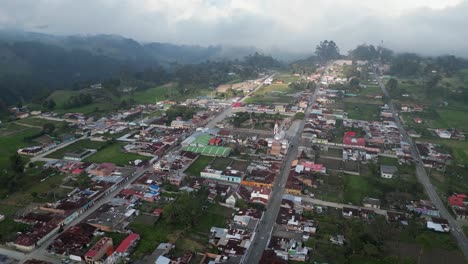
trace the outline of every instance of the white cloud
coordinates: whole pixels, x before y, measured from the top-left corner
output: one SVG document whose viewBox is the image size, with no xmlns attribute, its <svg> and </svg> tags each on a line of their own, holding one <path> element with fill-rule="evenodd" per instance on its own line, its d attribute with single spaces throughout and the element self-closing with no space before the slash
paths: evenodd
<svg viewBox="0 0 468 264">
<path fill-rule="evenodd" d="M 468 25 L 468 5 L 467 0 L 394 0 L 390 1 L 378 0 L 215 0 L 32 0 L 4 0 L 0 13 L 0 26 L 21 28 L 28 30 L 59 34 L 118 34 L 144 41 L 155 41 L 207 45 L 211 44 L 254 45 L 267 49 L 274 47 L 293 50 L 312 51 L 317 42 L 323 39 L 334 39 L 344 52 L 360 43 L 378 43 L 381 39 L 390 46 L 400 50 L 409 49 L 428 53 L 433 52 L 468 54 L 463 45 L 468 39 L 463 33 Z"/>
</svg>

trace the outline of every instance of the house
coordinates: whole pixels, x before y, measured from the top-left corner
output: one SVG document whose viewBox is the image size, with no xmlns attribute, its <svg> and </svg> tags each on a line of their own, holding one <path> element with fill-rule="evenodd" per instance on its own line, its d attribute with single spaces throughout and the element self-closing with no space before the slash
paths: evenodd
<svg viewBox="0 0 468 264">
<path fill-rule="evenodd" d="M 344 244 L 345 239 L 343 235 L 333 235 L 335 236 L 331 236 L 330 241 L 333 244 L 343 246 L 341 245 L 345 245 Z"/>
<path fill-rule="evenodd" d="M 432 217 L 430 221 L 429 219 L 426 223 L 426 228 L 433 231 L 446 233 L 451 231 L 450 230 L 450 229 L 448 221 L 445 219 L 436 217 Z"/>
<path fill-rule="evenodd" d="M 225 203 L 228 207 L 234 208 L 236 204 L 237 200 L 234 193 L 232 194 L 226 198 Z"/>
<path fill-rule="evenodd" d="M 345 133 L 343 139 L 343 144 L 347 147 L 359 147 L 364 148 L 365 146 L 365 139 L 361 137 L 360 138 L 356 137 L 356 133 L 352 131 L 349 131 Z"/>
<path fill-rule="evenodd" d="M 89 251 L 85 254 L 84 259 L 86 263 L 99 263 L 100 259 L 107 253 L 111 250 L 113 245 L 112 238 L 108 237 L 104 237 L 98 241 Z"/>
<path fill-rule="evenodd" d="M 415 138 L 420 138 L 421 136 L 421 134 L 416 132 L 417 131 L 411 130 L 409 130 L 408 133 L 409 136 Z"/>
<path fill-rule="evenodd" d="M 88 150 L 84 149 L 86 150 L 82 150 L 74 152 L 64 154 L 63 159 L 66 160 L 76 161 L 80 161 L 83 159 L 87 156 L 91 154 L 93 152 L 90 150 Z"/>
<path fill-rule="evenodd" d="M 450 139 L 452 135 L 448 130 L 440 129 L 436 129 L 435 131 L 437 135 L 441 138 L 446 139 Z"/>
<path fill-rule="evenodd" d="M 180 129 L 188 129 L 192 127 L 193 127 L 193 123 L 190 121 L 177 120 L 173 120 L 171 123 L 171 128 Z"/>
<path fill-rule="evenodd" d="M 393 178 L 393 177 L 398 170 L 396 166 L 390 165 L 381 165 L 380 168 L 380 173 L 382 178 L 386 178 L 388 179 Z"/>
<path fill-rule="evenodd" d="M 342 211 L 342 215 L 345 217 L 358 217 L 360 216 L 359 209 L 346 207 L 343 207 Z"/>
<path fill-rule="evenodd" d="M 91 169 L 90 174 L 97 176 L 107 176 L 111 175 L 114 170 L 116 169 L 116 165 L 112 163 L 102 163 L 92 170 Z"/>
<path fill-rule="evenodd" d="M 364 198 L 363 203 L 364 207 L 371 208 L 375 208 L 379 209 L 381 204 L 380 200 L 375 198 Z"/>
<path fill-rule="evenodd" d="M 419 201 L 414 201 L 409 205 L 406 206 L 408 210 L 408 211 L 432 217 L 440 217 L 440 213 L 438 209 L 434 206 L 432 202 L 425 200 L 421 200 Z"/>
<path fill-rule="evenodd" d="M 272 190 L 268 188 L 258 187 L 254 186 L 251 195 L 251 199 L 259 198 L 264 199 L 268 201 L 270 197 L 271 191 Z"/>
<path fill-rule="evenodd" d="M 413 118 L 413 121 L 417 124 L 422 124 L 423 120 L 421 118 L 417 117 Z"/>
<path fill-rule="evenodd" d="M 286 112 L 286 109 L 285 105 L 281 104 L 276 104 L 275 107 L 275 112 L 282 112 L 282 113 Z"/>
<path fill-rule="evenodd" d="M 115 251 L 116 253 L 117 254 L 121 256 L 126 256 L 129 254 L 130 248 L 134 247 L 140 238 L 139 234 L 133 233 L 131 233 L 122 241 Z"/>
<path fill-rule="evenodd" d="M 448 203 L 452 206 L 463 207 L 467 205 L 468 203 L 466 200 L 468 197 L 467 195 L 463 194 L 454 194 L 448 198 Z"/>
</svg>

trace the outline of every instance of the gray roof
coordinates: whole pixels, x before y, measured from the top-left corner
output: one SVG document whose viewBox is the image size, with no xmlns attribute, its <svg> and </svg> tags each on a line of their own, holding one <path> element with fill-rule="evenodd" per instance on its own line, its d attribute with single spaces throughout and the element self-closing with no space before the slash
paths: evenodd
<svg viewBox="0 0 468 264">
<path fill-rule="evenodd" d="M 389 174 L 393 174 L 397 172 L 398 170 L 396 166 L 390 165 L 381 165 L 380 168 L 382 173 Z"/>
</svg>

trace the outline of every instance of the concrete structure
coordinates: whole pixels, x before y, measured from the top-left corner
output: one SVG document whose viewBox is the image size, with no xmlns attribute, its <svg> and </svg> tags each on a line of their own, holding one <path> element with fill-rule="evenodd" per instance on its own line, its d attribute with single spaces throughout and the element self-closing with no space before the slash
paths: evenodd
<svg viewBox="0 0 468 264">
<path fill-rule="evenodd" d="M 99 263 L 99 260 L 111 249 L 113 245 L 112 238 L 108 237 L 104 237 L 100 240 L 85 254 L 84 259 L 86 263 Z"/>
<path fill-rule="evenodd" d="M 393 178 L 394 175 L 398 170 L 396 166 L 388 165 L 381 165 L 380 168 L 380 173 L 382 178 L 386 178 L 388 179 Z"/>
</svg>

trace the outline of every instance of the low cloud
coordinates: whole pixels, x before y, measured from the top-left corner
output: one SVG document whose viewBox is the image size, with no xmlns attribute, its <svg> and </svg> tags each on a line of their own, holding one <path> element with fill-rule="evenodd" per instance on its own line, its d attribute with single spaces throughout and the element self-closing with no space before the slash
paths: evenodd
<svg viewBox="0 0 468 264">
<path fill-rule="evenodd" d="M 374 0 L 351 1 L 346 0 L 191 0 L 43 0 L 7 0 L 2 2 L 0 13 L 0 27 L 21 29 L 61 35 L 80 34 L 118 34 L 144 42 L 156 41 L 183 44 L 213 45 L 217 44 L 232 45 L 256 46 L 265 50 L 280 49 L 299 52 L 313 52 L 317 43 L 324 39 L 334 39 L 344 53 L 361 43 L 379 44 L 382 40 L 385 46 L 401 51 L 419 52 L 425 54 L 455 54 L 468 57 L 468 50 L 463 46 L 468 40 L 466 32 L 468 25 L 468 0 L 396 0 L 392 1 Z"/>
</svg>

